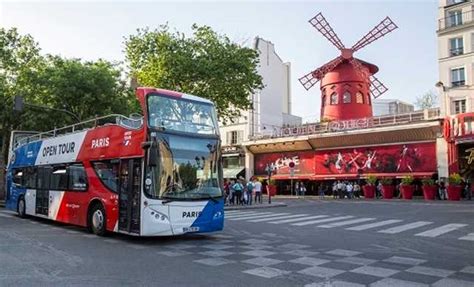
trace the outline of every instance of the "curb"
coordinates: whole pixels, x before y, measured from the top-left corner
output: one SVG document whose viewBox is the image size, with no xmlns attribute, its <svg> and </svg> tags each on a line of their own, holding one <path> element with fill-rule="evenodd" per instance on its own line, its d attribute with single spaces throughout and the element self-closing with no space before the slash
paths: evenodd
<svg viewBox="0 0 474 287">
<path fill-rule="evenodd" d="M 287 204 L 279 202 L 274 202 L 276 203 L 261 205 L 242 206 L 225 206 L 224 210 L 228 210 L 226 211 L 233 210 L 243 210 L 260 209 L 275 208 L 282 207 L 286 207 L 287 205 Z"/>
</svg>

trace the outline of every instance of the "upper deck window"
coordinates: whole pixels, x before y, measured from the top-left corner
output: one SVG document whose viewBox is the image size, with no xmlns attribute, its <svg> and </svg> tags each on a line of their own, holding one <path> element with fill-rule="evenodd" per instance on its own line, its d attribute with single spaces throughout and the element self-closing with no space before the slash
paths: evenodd
<svg viewBox="0 0 474 287">
<path fill-rule="evenodd" d="M 166 130 L 176 131 L 190 133 L 213 135 L 217 134 L 217 120 L 214 107 L 212 104 L 185 99 L 165 96 L 155 94 L 148 96 L 147 105 L 148 103 L 149 127 L 162 128 Z"/>
</svg>

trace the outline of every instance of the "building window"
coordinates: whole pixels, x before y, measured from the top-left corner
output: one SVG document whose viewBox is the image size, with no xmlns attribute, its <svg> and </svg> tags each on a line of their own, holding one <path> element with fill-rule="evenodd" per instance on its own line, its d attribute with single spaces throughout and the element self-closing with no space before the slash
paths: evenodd
<svg viewBox="0 0 474 287">
<path fill-rule="evenodd" d="M 450 39 L 450 56 L 455 56 L 463 54 L 464 50 L 463 49 L 463 38 L 461 37 L 457 38 Z"/>
<path fill-rule="evenodd" d="M 447 0 L 447 4 L 448 6 L 451 5 L 464 2 L 467 0 Z"/>
<path fill-rule="evenodd" d="M 460 25 L 462 25 L 462 14 L 461 10 L 457 10 L 455 11 L 451 11 L 447 14 L 449 15 L 447 21 L 448 19 L 448 27 L 452 27 Z"/>
<path fill-rule="evenodd" d="M 331 105 L 335 105 L 338 104 L 338 94 L 335 92 L 334 91 L 331 95 L 330 99 L 330 103 Z"/>
<path fill-rule="evenodd" d="M 242 143 L 243 139 L 243 131 L 229 131 L 231 132 L 227 132 L 227 144 L 230 145 L 237 145 Z"/>
<path fill-rule="evenodd" d="M 465 85 L 465 71 L 464 67 L 462 68 L 451 69 L 451 81 L 452 87 L 456 87 Z"/>
<path fill-rule="evenodd" d="M 356 93 L 356 103 L 361 104 L 363 104 L 363 95 L 360 91 Z"/>
<path fill-rule="evenodd" d="M 457 100 L 455 101 L 454 102 L 454 110 L 455 114 L 465 113 L 466 111 L 466 100 Z"/>
<path fill-rule="evenodd" d="M 366 103 L 370 105 L 371 103 L 370 98 L 370 94 L 369 92 L 366 96 Z"/>
<path fill-rule="evenodd" d="M 350 92 L 346 91 L 345 93 L 344 91 L 343 98 L 343 103 L 351 103 L 351 96 Z"/>
<path fill-rule="evenodd" d="M 323 94 L 322 99 L 322 106 L 324 107 L 326 104 L 326 96 L 327 95 Z"/>
</svg>

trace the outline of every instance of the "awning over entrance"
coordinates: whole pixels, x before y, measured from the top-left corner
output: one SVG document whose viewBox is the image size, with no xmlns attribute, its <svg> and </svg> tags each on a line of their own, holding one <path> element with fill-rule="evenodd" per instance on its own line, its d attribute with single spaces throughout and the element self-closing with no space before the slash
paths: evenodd
<svg viewBox="0 0 474 287">
<path fill-rule="evenodd" d="M 223 171 L 223 177 L 226 178 L 237 178 L 237 177 L 244 169 L 244 167 L 238 167 L 236 168 L 224 168 Z"/>
<path fill-rule="evenodd" d="M 435 173 L 433 172 L 413 172 L 409 173 L 373 173 L 369 174 L 374 176 L 380 179 L 383 178 L 402 178 L 409 175 L 414 177 L 415 178 L 425 178 L 430 177 Z M 350 180 L 359 179 L 357 178 L 363 179 L 367 178 L 368 174 L 363 174 L 359 177 L 355 174 L 334 174 L 332 175 L 314 175 L 310 178 L 313 180 L 338 180 L 338 179 L 342 180 L 346 179 Z"/>
</svg>

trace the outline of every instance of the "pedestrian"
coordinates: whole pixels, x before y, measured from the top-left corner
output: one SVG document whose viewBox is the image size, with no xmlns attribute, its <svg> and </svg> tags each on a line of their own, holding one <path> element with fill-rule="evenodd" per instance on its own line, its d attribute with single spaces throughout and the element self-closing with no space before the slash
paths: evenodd
<svg viewBox="0 0 474 287">
<path fill-rule="evenodd" d="M 262 183 L 255 178 L 254 181 L 254 188 L 255 196 L 254 201 L 256 205 L 257 203 L 257 202 L 261 204 L 262 202 Z"/>
<path fill-rule="evenodd" d="M 268 195 L 268 182 L 265 178 L 262 183 L 262 186 L 261 191 L 262 189 L 261 195 L 263 195 L 263 193 L 267 193 Z"/>
<path fill-rule="evenodd" d="M 236 205 L 243 205 L 242 197 L 242 193 L 244 188 L 240 180 L 237 180 L 235 184 L 233 185 L 235 201 Z"/>
<path fill-rule="evenodd" d="M 321 183 L 318 188 L 318 192 L 319 196 L 320 199 L 324 199 L 325 193 L 324 188 L 326 187 L 322 184 L 324 183 Z"/>
<path fill-rule="evenodd" d="M 352 199 L 353 191 L 353 186 L 351 182 L 348 182 L 347 186 L 346 184 L 346 191 L 348 199 Z"/>
<path fill-rule="evenodd" d="M 356 182 L 355 182 L 354 186 L 353 190 L 354 188 L 354 196 L 359 199 L 360 199 L 360 189 L 361 191 L 360 185 Z"/>
<path fill-rule="evenodd" d="M 381 197 L 382 191 L 382 184 L 380 180 L 376 188 L 376 197 L 377 199 Z"/>
<path fill-rule="evenodd" d="M 338 194 L 337 189 L 338 191 L 337 186 L 337 182 L 333 182 L 332 189 L 333 200 L 334 199 L 338 198 L 337 197 L 337 192 Z"/>
<path fill-rule="evenodd" d="M 230 197 L 229 198 L 230 194 L 230 185 L 228 180 L 226 179 L 224 183 L 224 203 L 226 206 L 229 205 Z"/>
<path fill-rule="evenodd" d="M 442 180 L 440 183 L 438 193 L 439 191 L 439 196 L 440 200 L 446 200 L 447 198 L 446 187 L 444 182 Z"/>
<path fill-rule="evenodd" d="M 231 180 L 229 184 L 229 204 L 234 205 L 235 203 L 235 196 L 234 187 L 235 181 L 233 180 Z"/>
<path fill-rule="evenodd" d="M 295 191 L 295 195 L 298 196 L 299 194 L 299 189 L 300 189 L 299 185 L 299 181 L 298 180 L 295 184 L 295 189 L 294 187 Z"/>
<path fill-rule="evenodd" d="M 304 197 L 307 190 L 303 182 L 301 182 L 300 185 L 300 195 Z"/>
<path fill-rule="evenodd" d="M 342 182 L 340 181 L 338 181 L 337 184 L 337 194 L 340 199 L 342 198 L 343 186 Z"/>
<path fill-rule="evenodd" d="M 245 203 L 248 205 L 252 205 L 252 195 L 254 187 L 252 180 L 253 179 L 250 179 L 247 184 L 246 187 L 247 202 Z"/>
</svg>

